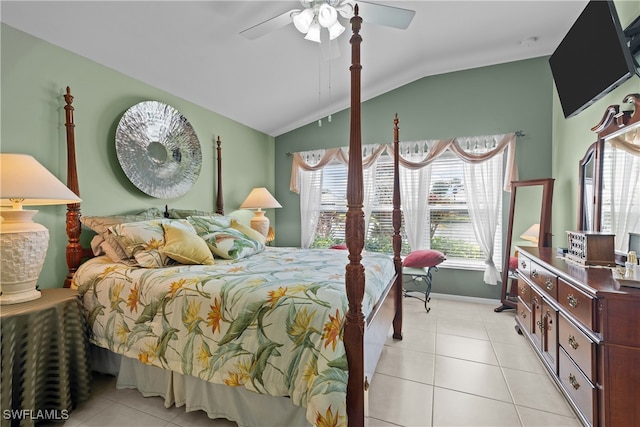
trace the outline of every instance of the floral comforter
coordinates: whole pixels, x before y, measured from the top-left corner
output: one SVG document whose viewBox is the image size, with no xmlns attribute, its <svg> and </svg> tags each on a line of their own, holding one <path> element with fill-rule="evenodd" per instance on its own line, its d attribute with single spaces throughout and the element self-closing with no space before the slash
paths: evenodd
<svg viewBox="0 0 640 427">
<path fill-rule="evenodd" d="M 289 396 L 294 404 L 307 408 L 307 419 L 314 425 L 346 425 L 346 390 L 348 371 L 341 331 L 347 305 L 345 289 L 345 267 L 348 261 L 346 250 L 308 250 L 289 248 L 267 248 L 262 252 L 240 261 L 217 261 L 215 265 L 179 266 L 148 269 L 113 263 L 105 257 L 98 257 L 82 265 L 74 276 L 73 285 L 81 292 L 94 344 L 146 363 L 216 383 L 245 388 L 254 392 L 276 396 Z M 392 258 L 385 254 L 364 253 L 362 262 L 366 272 L 366 288 L 362 306 L 366 316 L 395 273 Z"/>
</svg>

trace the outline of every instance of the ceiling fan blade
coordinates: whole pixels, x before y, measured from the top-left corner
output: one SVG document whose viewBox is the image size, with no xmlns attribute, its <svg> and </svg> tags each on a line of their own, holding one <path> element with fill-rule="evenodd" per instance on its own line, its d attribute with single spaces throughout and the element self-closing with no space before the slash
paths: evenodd
<svg viewBox="0 0 640 427">
<path fill-rule="evenodd" d="M 239 34 L 251 40 L 254 40 L 278 29 L 285 27 L 287 25 L 292 23 L 292 13 L 300 11 L 299 9 L 293 9 L 251 27 L 240 32 Z"/>
<path fill-rule="evenodd" d="M 415 14 L 414 10 L 407 9 L 390 6 L 362 1 L 357 1 L 359 8 L 359 14 L 365 22 L 401 29 L 406 29 L 412 21 Z"/>
</svg>

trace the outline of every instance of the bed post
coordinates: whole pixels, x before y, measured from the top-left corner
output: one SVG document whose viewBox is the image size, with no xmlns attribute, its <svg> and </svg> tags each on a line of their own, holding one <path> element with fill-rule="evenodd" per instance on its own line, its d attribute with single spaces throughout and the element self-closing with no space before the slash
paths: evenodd
<svg viewBox="0 0 640 427">
<path fill-rule="evenodd" d="M 66 223 L 66 231 L 68 238 L 68 243 L 66 249 L 66 259 L 68 267 L 68 273 L 64 282 L 64 288 L 70 287 L 73 275 L 81 263 L 83 251 L 80 241 L 81 226 L 80 221 L 80 203 L 67 204 Z M 73 115 L 74 107 L 72 106 L 73 98 L 71 94 L 69 86 L 66 86 L 65 103 L 65 122 L 67 146 L 67 185 L 69 189 L 77 195 L 80 196 L 78 180 L 75 151 L 75 127 Z"/>
<path fill-rule="evenodd" d="M 394 157 L 393 161 L 394 167 L 393 210 L 392 216 L 393 230 L 393 236 L 392 240 L 394 255 L 394 262 L 396 274 L 395 285 L 395 314 L 393 322 L 393 339 L 402 339 L 403 305 L 402 258 L 401 260 L 402 241 L 400 230 L 402 222 L 401 211 L 400 185 L 399 178 L 399 158 L 400 154 L 399 143 L 399 129 L 398 125 L 399 121 L 397 112 L 394 119 Z"/>
<path fill-rule="evenodd" d="M 345 319 L 343 336 L 348 366 L 347 405 L 348 426 L 364 426 L 364 393 L 365 389 L 364 368 L 364 333 L 365 325 L 362 307 L 365 281 L 364 268 L 361 262 L 364 245 L 363 179 L 361 137 L 361 81 L 360 44 L 362 39 L 359 33 L 363 19 L 358 14 L 358 5 L 356 4 L 351 22 L 353 34 L 350 41 L 352 46 L 351 85 L 351 106 L 349 158 L 347 188 L 346 240 L 349 253 L 349 262 L 346 267 L 346 290 L 348 301 L 348 310 Z"/>
<path fill-rule="evenodd" d="M 216 142 L 217 146 L 216 150 L 217 152 L 217 193 L 216 212 L 222 215 L 224 214 L 223 199 L 222 185 L 221 154 L 221 140 L 219 135 Z"/>
</svg>

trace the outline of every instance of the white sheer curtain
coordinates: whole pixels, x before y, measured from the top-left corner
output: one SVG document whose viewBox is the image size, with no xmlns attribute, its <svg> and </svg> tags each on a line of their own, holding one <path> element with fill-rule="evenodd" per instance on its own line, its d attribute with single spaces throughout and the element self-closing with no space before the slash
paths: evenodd
<svg viewBox="0 0 640 427">
<path fill-rule="evenodd" d="M 421 167 L 417 167 L 407 164 L 407 166 L 400 166 L 399 172 L 400 180 L 400 189 L 406 236 L 411 250 L 426 249 L 430 248 L 430 218 L 428 206 L 431 181 L 431 164 Z M 436 141 L 421 141 L 423 142 L 400 143 L 401 156 L 406 160 L 417 163 L 424 159 L 429 150 L 429 142 L 432 146 Z"/>
<path fill-rule="evenodd" d="M 496 285 L 499 280 L 500 276 L 493 259 L 495 247 L 496 232 L 500 217 L 502 200 L 502 158 L 495 156 L 482 162 L 471 162 L 465 161 L 463 165 L 464 177 L 464 183 L 466 188 L 467 206 L 475 237 L 485 257 L 485 263 L 484 282 L 491 285 Z M 471 147 L 471 153 L 478 154 L 483 154 L 491 150 L 498 140 L 502 139 L 504 135 L 492 137 L 459 138 L 459 143 Z"/>
<path fill-rule="evenodd" d="M 621 138 L 615 138 L 610 141 L 612 149 L 613 162 L 612 169 L 612 181 L 609 187 L 612 202 L 611 211 L 612 233 L 616 234 L 616 250 L 626 252 L 628 248 L 628 232 L 640 232 L 640 207 L 639 203 L 640 197 L 640 140 L 636 134 L 635 139 L 625 140 Z"/>
<path fill-rule="evenodd" d="M 313 164 L 315 167 L 311 167 L 307 170 L 301 171 L 299 176 L 300 192 L 301 236 L 301 247 L 305 248 L 309 248 L 314 239 L 320 212 L 323 169 L 317 166 L 322 160 L 326 154 L 326 150 L 315 150 L 299 154 L 307 165 Z"/>
<path fill-rule="evenodd" d="M 323 150 L 317 150 L 295 153 L 294 152 L 290 185 L 290 190 L 300 194 L 301 228 L 301 247 L 308 248 L 313 242 L 320 213 L 322 189 L 322 169 L 332 161 L 337 161 L 348 167 L 348 147 Z M 363 145 L 363 181 L 364 189 L 363 208 L 365 219 L 365 230 L 368 230 L 373 201 L 375 196 L 376 182 L 376 173 L 377 161 L 385 149 L 385 145 Z"/>
</svg>

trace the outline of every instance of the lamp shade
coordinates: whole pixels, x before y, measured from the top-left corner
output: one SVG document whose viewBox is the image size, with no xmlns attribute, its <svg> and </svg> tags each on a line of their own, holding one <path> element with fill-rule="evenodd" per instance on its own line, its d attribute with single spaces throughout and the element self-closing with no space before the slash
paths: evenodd
<svg viewBox="0 0 640 427">
<path fill-rule="evenodd" d="M 0 153 L 0 206 L 12 206 L 20 210 L 21 206 L 50 205 L 76 203 L 82 200 L 33 157 L 29 155 L 21 154 Z"/>
<path fill-rule="evenodd" d="M 242 209 L 251 209 L 274 208 L 282 208 L 281 204 L 277 201 L 265 187 L 259 187 L 252 190 L 240 207 Z"/>
<path fill-rule="evenodd" d="M 520 236 L 521 239 L 527 240 L 537 244 L 539 240 L 540 228 L 540 224 L 533 224 L 521 235 Z"/>
<path fill-rule="evenodd" d="M 48 250 L 49 233 L 45 227 L 32 221 L 32 217 L 38 212 L 34 210 L 23 210 L 22 205 L 50 205 L 76 203 L 82 200 L 70 190 L 34 158 L 28 155 L 0 153 L 0 205 L 13 207 L 0 210 L 1 217 L 0 226 L 0 304 L 12 304 L 24 302 L 39 298 L 41 293 L 35 288 Z"/>
</svg>

